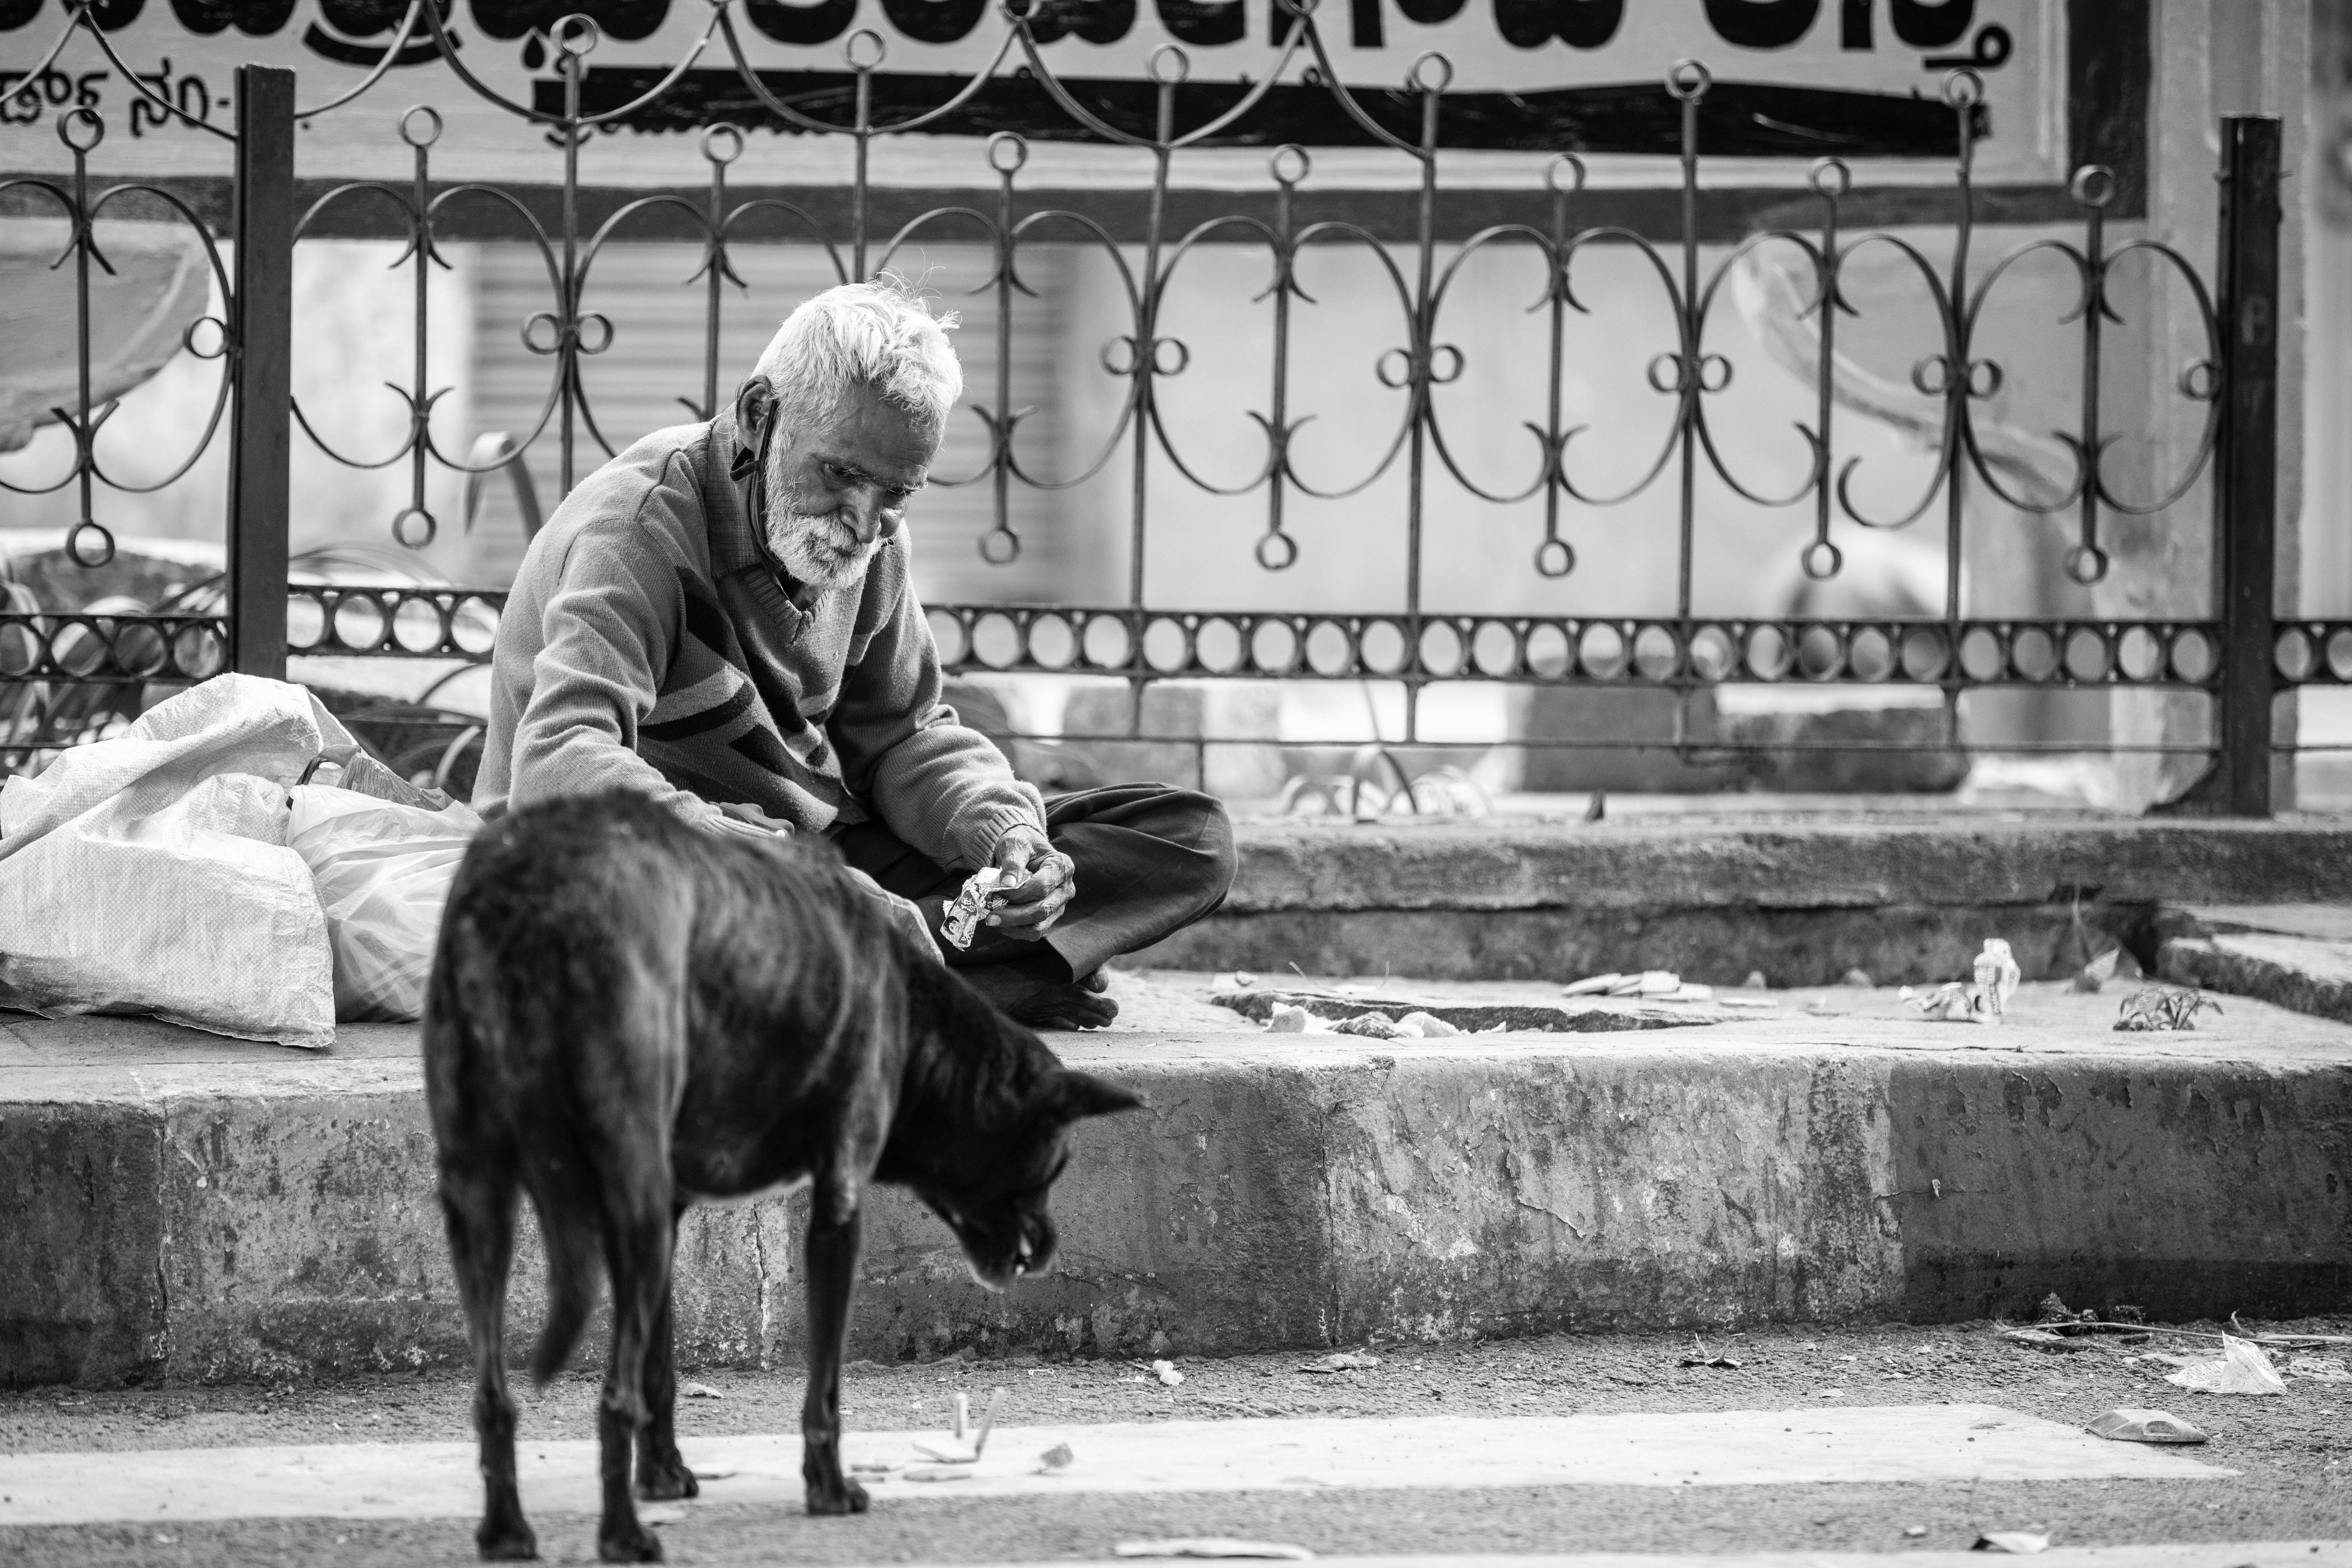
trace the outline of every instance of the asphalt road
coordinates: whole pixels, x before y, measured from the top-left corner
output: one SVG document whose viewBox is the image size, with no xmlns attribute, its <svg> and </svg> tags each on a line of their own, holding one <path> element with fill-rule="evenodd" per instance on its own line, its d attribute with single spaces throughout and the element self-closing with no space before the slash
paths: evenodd
<svg viewBox="0 0 2352 1568">
<path fill-rule="evenodd" d="M 1582 1486 L 974 1499 L 891 1494 L 865 1518 L 813 1520 L 790 1508 L 697 1503 L 661 1530 L 673 1563 L 1009 1563 L 1108 1558 L 1120 1541 L 1220 1534 L 1292 1543 L 1323 1554 L 1960 1549 L 1990 1529 L 2043 1531 L 2061 1545 L 2342 1539 L 2352 1535 L 2352 1384 L 2292 1374 L 2281 1397 L 2203 1394 L 2166 1384 L 2160 1352 L 2197 1356 L 2212 1342 L 2168 1335 L 2059 1355 L 2020 1347 L 1979 1325 L 1758 1331 L 1705 1341 L 1740 1366 L 1695 1366 L 1691 1336 L 1567 1336 L 1459 1345 L 1371 1346 L 1378 1368 L 1321 1376 L 1298 1370 L 1311 1353 L 1176 1363 L 1185 1380 L 1171 1389 L 1129 1362 L 975 1361 L 854 1368 L 845 1384 L 846 1422 L 854 1431 L 945 1426 L 957 1391 L 979 1407 L 996 1386 L 1007 1389 L 1006 1426 L 1297 1416 L 1516 1415 L 1985 1404 L 2077 1426 L 2113 1405 L 2155 1405 L 2196 1422 L 2213 1435 L 2192 1457 L 2240 1474 L 2209 1479 L 1959 1480 L 1679 1487 Z M 258 1445 L 450 1441 L 470 1437 L 467 1386 L 438 1373 L 297 1385 L 82 1392 L 51 1389 L 0 1395 L 0 1454 L 89 1453 L 197 1448 L 221 1454 L 223 1489 L 236 1488 L 235 1448 Z M 26 1564 L 316 1563 L 404 1565 L 472 1561 L 469 1521 L 275 1519 L 0 1527 L 0 1562 Z M 692 1374 L 720 1396 L 680 1401 L 681 1436 L 796 1431 L 800 1379 L 784 1373 Z M 524 1402 L 523 1437 L 592 1437 L 593 1376 L 576 1372 Z M 593 1561 L 593 1520 L 553 1513 L 535 1519 L 550 1561 Z M 2352 1318 L 2258 1328 L 2352 1335 Z"/>
</svg>

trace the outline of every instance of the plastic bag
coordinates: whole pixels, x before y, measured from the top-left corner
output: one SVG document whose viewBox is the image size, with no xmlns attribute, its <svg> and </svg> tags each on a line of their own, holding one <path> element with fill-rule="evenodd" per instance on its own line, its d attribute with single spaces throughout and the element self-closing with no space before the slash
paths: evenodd
<svg viewBox="0 0 2352 1568">
<path fill-rule="evenodd" d="M 352 739 L 304 688 L 257 678 L 225 674 L 157 704 L 117 737 L 61 752 L 37 775 L 11 777 L 0 793 L 0 1005 L 57 1016 L 92 1012 L 143 1012 L 219 1034 L 318 1048 L 332 1042 L 334 1016 L 326 927 L 302 859 L 287 847 L 286 788 L 323 749 Z"/>
<path fill-rule="evenodd" d="M 463 805 L 430 811 L 339 787 L 303 784 L 290 791 L 288 844 L 308 867 L 322 910 L 332 959 L 332 991 L 336 1018 L 344 1021 L 410 1021 L 420 1016 L 443 910 L 454 876 L 481 820 Z"/>
<path fill-rule="evenodd" d="M 2221 1359 L 2189 1364 L 2166 1377 L 2167 1382 L 2181 1387 L 2202 1392 L 2266 1395 L 2284 1394 L 2287 1388 L 2263 1351 L 2250 1342 L 2225 1334 Z"/>
</svg>

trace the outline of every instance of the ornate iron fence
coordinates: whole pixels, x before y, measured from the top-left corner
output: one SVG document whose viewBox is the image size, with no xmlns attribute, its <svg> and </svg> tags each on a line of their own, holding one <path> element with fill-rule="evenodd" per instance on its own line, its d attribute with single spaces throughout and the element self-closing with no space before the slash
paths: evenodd
<svg viewBox="0 0 2352 1568">
<path fill-rule="evenodd" d="M 698 417 L 721 395 L 720 327 L 735 251 L 774 225 L 826 251 L 838 278 L 867 277 L 931 232 L 977 234 L 990 255 L 996 374 L 971 410 L 987 427 L 986 459 L 958 481 L 990 492 L 989 562 L 1018 556 L 1024 498 L 1128 464 L 1126 602 L 1113 605 L 940 605 L 930 614 L 951 670 L 1102 675 L 1132 684 L 1201 679 L 1382 680 L 1402 687 L 1410 742 L 1422 690 L 1438 681 L 1651 689 L 1676 694 L 1675 748 L 1713 754 L 1721 743 L 1687 722 L 1693 697 L 1728 683 L 1906 684 L 1941 694 L 1945 745 L 1959 744 L 1959 695 L 1981 688 L 2182 689 L 2212 699 L 2217 761 L 2196 803 L 2246 814 L 2268 810 L 2271 698 L 2295 684 L 2352 681 L 2352 627 L 2272 625 L 2278 129 L 2274 120 L 2226 121 L 2221 251 L 2210 288 L 2194 262 L 2156 239 L 2108 239 L 2114 174 L 2094 164 L 2073 178 L 2080 238 L 2038 237 L 1981 269 L 1973 265 L 1981 82 L 1966 68 L 1943 82 L 1952 161 L 1949 255 L 1938 261 L 1906 235 L 1847 230 L 1852 169 L 1832 156 L 1812 170 L 1813 222 L 1756 234 L 1709 261 L 1698 216 L 1708 70 L 1685 60 L 1659 87 L 1679 124 L 1680 232 L 1664 244 L 1622 226 L 1578 226 L 1585 164 L 1564 152 L 1544 176 L 1544 221 L 1506 222 L 1442 245 L 1436 217 L 1450 64 L 1424 54 L 1399 93 L 1347 88 L 1326 52 L 1312 0 L 1278 0 L 1293 21 L 1275 68 L 1188 128 L 1178 124 L 1190 61 L 1173 44 L 1151 57 L 1149 122 L 1074 94 L 1039 47 L 1064 22 L 1051 0 L 1007 0 L 994 58 L 942 100 L 887 121 L 876 113 L 882 40 L 864 31 L 848 39 L 845 120 L 775 89 L 747 61 L 730 0 L 715 0 L 693 47 L 644 87 L 589 81 L 596 24 L 570 16 L 548 30 L 554 81 L 531 103 L 503 97 L 468 70 L 435 5 L 413 0 L 373 75 L 331 102 L 298 110 L 289 73 L 245 69 L 231 136 L 122 68 L 145 113 L 186 119 L 229 141 L 237 164 L 233 279 L 191 202 L 153 184 L 93 192 L 86 163 L 104 128 L 87 108 L 61 120 L 74 175 L 0 184 L 0 197 L 45 199 L 68 218 L 86 323 L 89 268 L 107 265 L 92 223 L 112 202 L 151 195 L 203 233 L 227 310 L 187 352 L 219 355 L 233 429 L 228 615 L 58 617 L 26 605 L 0 619 L 0 679 L 62 683 L 198 679 L 221 665 L 282 673 L 288 646 L 284 407 L 307 438 L 351 467 L 406 466 L 410 499 L 389 526 L 402 544 L 427 544 L 440 525 L 426 499 L 435 468 L 483 474 L 548 441 L 567 491 L 586 457 L 613 451 L 581 372 L 614 335 L 583 294 L 600 255 L 650 222 L 699 239 L 706 333 Z M 1402 469 L 1406 550 L 1401 609 L 1379 613 L 1162 610 L 1145 593 L 1160 462 L 1200 494 L 1264 497 L 1255 565 L 1280 574 L 1300 559 L 1286 503 L 1355 495 Z M 292 245 L 355 203 L 405 242 L 415 321 L 407 439 L 388 457 L 337 453 L 288 389 L 288 290 Z M 1674 487 L 1678 530 L 1674 612 L 1646 616 L 1457 613 L 1424 604 L 1425 498 L 1437 473 L 1488 506 L 1541 505 L 1527 570 L 1553 580 L 1576 571 L 1575 526 L 1662 485 Z M 2159 514 L 2210 479 L 2218 540 L 2211 614 L 2181 619 L 1977 617 L 1964 599 L 1963 554 L 1971 494 L 2072 529 L 2063 569 L 2079 585 L 2108 574 L 2107 520 Z M 434 439 L 426 281 L 455 210 L 487 203 L 545 263 L 550 304 L 522 325 L 525 343 L 551 365 L 537 423 L 510 446 L 458 456 Z M 925 210 L 880 234 L 867 168 L 870 143 L 946 125 L 1012 69 L 1048 94 L 1076 139 L 1148 153 L 1152 171 L 1134 245 L 1087 211 L 1027 205 L 1020 184 L 1029 143 L 1008 132 L 986 139 L 994 201 Z M 1834 579 L 1850 533 L 1941 521 L 1946 559 L 1941 614 L 1850 618 L 1710 616 L 1693 594 L 1701 478 L 1754 506 L 1810 511 L 1804 575 Z M 845 229 L 800 205 L 730 191 L 745 128 L 715 122 L 700 132 L 708 193 L 657 192 L 621 203 L 590 226 L 582 199 L 581 159 L 593 132 L 659 111 L 694 62 L 717 48 L 740 78 L 748 118 L 855 147 Z M 413 165 L 408 181 L 341 184 L 294 213 L 293 130 L 302 120 L 354 110 L 399 59 L 429 44 L 466 91 L 547 130 L 562 159 L 553 212 L 495 184 L 436 182 L 442 115 L 419 103 L 395 118 Z M 1010 349 L 1024 249 L 1076 237 L 1108 258 L 1128 318 L 1101 363 L 1125 388 L 1108 437 L 1071 478 L 1034 473 L 1020 454 Z M 1237 210 L 1177 230 L 1169 217 L 1173 153 L 1242 141 L 1269 91 L 1294 76 L 1326 91 L 1364 142 L 1411 161 L 1418 181 L 1413 231 L 1394 241 L 1347 218 L 1297 221 L 1309 154 L 1287 144 L 1270 156 L 1271 218 Z M 1171 278 L 1189 255 L 1206 244 L 1259 247 L 1269 259 L 1273 334 L 1261 456 L 1242 483 L 1218 484 L 1191 463 L 1162 393 L 1192 357 L 1163 319 Z M 1302 254 L 1333 245 L 1372 256 L 1395 300 L 1391 331 L 1369 368 L 1404 405 L 1368 474 L 1347 485 L 1316 485 L 1293 459 L 1302 414 L 1291 373 Z M 1846 271 L 1872 247 L 1899 256 L 1929 306 L 1937 344 L 1912 367 L 1911 386 L 1936 406 L 1931 471 L 1909 506 L 1879 515 L 1860 499 L 1834 377 Z M 1564 327 L 1580 311 L 1579 263 L 1601 247 L 1628 247 L 1646 261 L 1673 320 L 1673 343 L 1649 363 L 1646 389 L 1673 405 L 1671 424 L 1635 484 L 1603 491 L 1562 413 Z M 1727 461 L 1709 414 L 1735 368 L 1706 343 L 1734 269 L 1767 245 L 1794 251 L 1818 344 L 1802 482 L 1769 490 Z M 1535 258 L 1547 281 L 1533 308 L 1549 395 L 1526 415 L 1532 458 L 1517 485 L 1486 484 L 1460 460 L 1433 395 L 1468 367 L 1444 313 L 1472 258 L 1500 250 Z M 2068 268 L 2080 293 L 2067 318 L 2084 365 L 2075 427 L 2058 435 L 2074 471 L 2041 494 L 2011 481 L 1979 437 L 1978 407 L 2000 390 L 2005 370 L 1980 348 L 1989 299 L 2032 257 Z M 2137 495 L 2113 472 L 2114 417 L 2100 374 L 2103 335 L 2117 324 L 2115 270 L 2126 260 L 2166 268 L 2189 296 L 2203 341 L 2173 384 L 2202 425 L 2173 474 Z M 502 595 L 471 588 L 337 584 L 293 587 L 292 651 L 485 659 Z M 86 333 L 80 400 L 57 416 L 75 435 L 76 560 L 108 552 L 92 438 L 114 405 L 92 399 Z M 51 58 L 78 33 L 113 55 L 87 0 L 76 0 Z"/>
</svg>

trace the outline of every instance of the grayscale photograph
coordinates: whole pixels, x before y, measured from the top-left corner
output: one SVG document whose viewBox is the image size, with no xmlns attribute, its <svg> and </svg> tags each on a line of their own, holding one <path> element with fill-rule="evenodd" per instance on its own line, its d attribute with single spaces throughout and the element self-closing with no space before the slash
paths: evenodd
<svg viewBox="0 0 2352 1568">
<path fill-rule="evenodd" d="M 480 1561 L 829 1568 L 1111 1568 L 1203 1560 L 1403 1568 L 2352 1568 L 2352 0 L 0 0 L 0 1562 L 32 1568 L 459 1568 Z"/>
</svg>

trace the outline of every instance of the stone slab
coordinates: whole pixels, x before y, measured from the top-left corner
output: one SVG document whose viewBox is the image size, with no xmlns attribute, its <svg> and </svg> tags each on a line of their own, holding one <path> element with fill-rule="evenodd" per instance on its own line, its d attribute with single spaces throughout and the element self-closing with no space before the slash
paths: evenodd
<svg viewBox="0 0 2352 1568">
<path fill-rule="evenodd" d="M 2160 938 L 2157 969 L 2161 978 L 2262 1001 L 2322 1017 L 2352 1022 L 2352 904 L 2208 906 L 2165 911 L 2157 923 Z"/>
<path fill-rule="evenodd" d="M 1780 1017 L 1633 1035 L 1503 1034 L 1415 1044 L 1265 1035 L 1202 999 L 1206 977 L 1119 981 L 1139 1027 L 1055 1042 L 1066 1058 L 1142 1089 L 1150 1110 L 1087 1124 L 1055 1202 L 1065 1249 L 1056 1272 L 1001 1298 L 976 1288 L 939 1222 L 893 1192 L 874 1200 L 853 1353 L 883 1361 L 959 1350 L 1198 1354 L 1402 1338 L 1832 1319 L 1956 1320 L 2028 1310 L 2045 1293 L 2172 1317 L 2334 1310 L 2352 1287 L 2352 1028 L 2242 1000 L 2193 1036 L 2111 1034 L 2114 998 L 2029 987 L 2009 1029 L 1907 1021 L 1892 991 L 1790 996 Z M 464 1352 L 440 1230 L 414 1029 L 352 1026 L 331 1052 L 306 1055 L 131 1020 L 16 1020 L 0 1031 L 0 1232 L 12 1239 L 0 1283 L 0 1379 L 11 1384 L 257 1377 L 456 1363 Z M 801 1306 L 795 1199 L 691 1212 L 678 1248 L 678 1346 L 688 1364 L 759 1366 L 798 1359 Z M 509 1320 L 519 1346 L 540 1318 L 542 1265 L 526 1238 Z"/>
<path fill-rule="evenodd" d="M 1504 818 L 1419 822 L 1259 819 L 1238 824 L 1239 873 L 1224 909 L 1135 958 L 1147 968 L 1378 973 L 1383 968 L 1448 979 L 1563 978 L 1615 969 L 1671 968 L 1709 984 L 1734 984 L 1759 969 L 1779 985 L 1830 984 L 1855 967 L 1888 983 L 1926 983 L 1963 971 L 1987 934 L 2006 936 L 2029 978 L 2065 977 L 2083 963 L 2082 928 L 2124 940 L 2153 965 L 2152 920 L 2159 905 L 2352 902 L 2352 856 L 2343 823 L 2318 817 L 2254 823 L 2154 821 L 2084 814 L 1870 812 L 1748 814 L 1721 810 L 1585 822 Z"/>
<path fill-rule="evenodd" d="M 1235 912 L 1449 910 L 1786 910 L 2033 906 L 2098 898 L 2123 904 L 2352 902 L 2352 858 L 2345 826 L 2327 819 L 2225 822 L 1955 812 L 1947 816 L 1656 817 L 1585 824 L 1476 819 L 1402 825 L 1265 820 L 1241 825 L 1237 881 L 1227 907 Z"/>
</svg>

